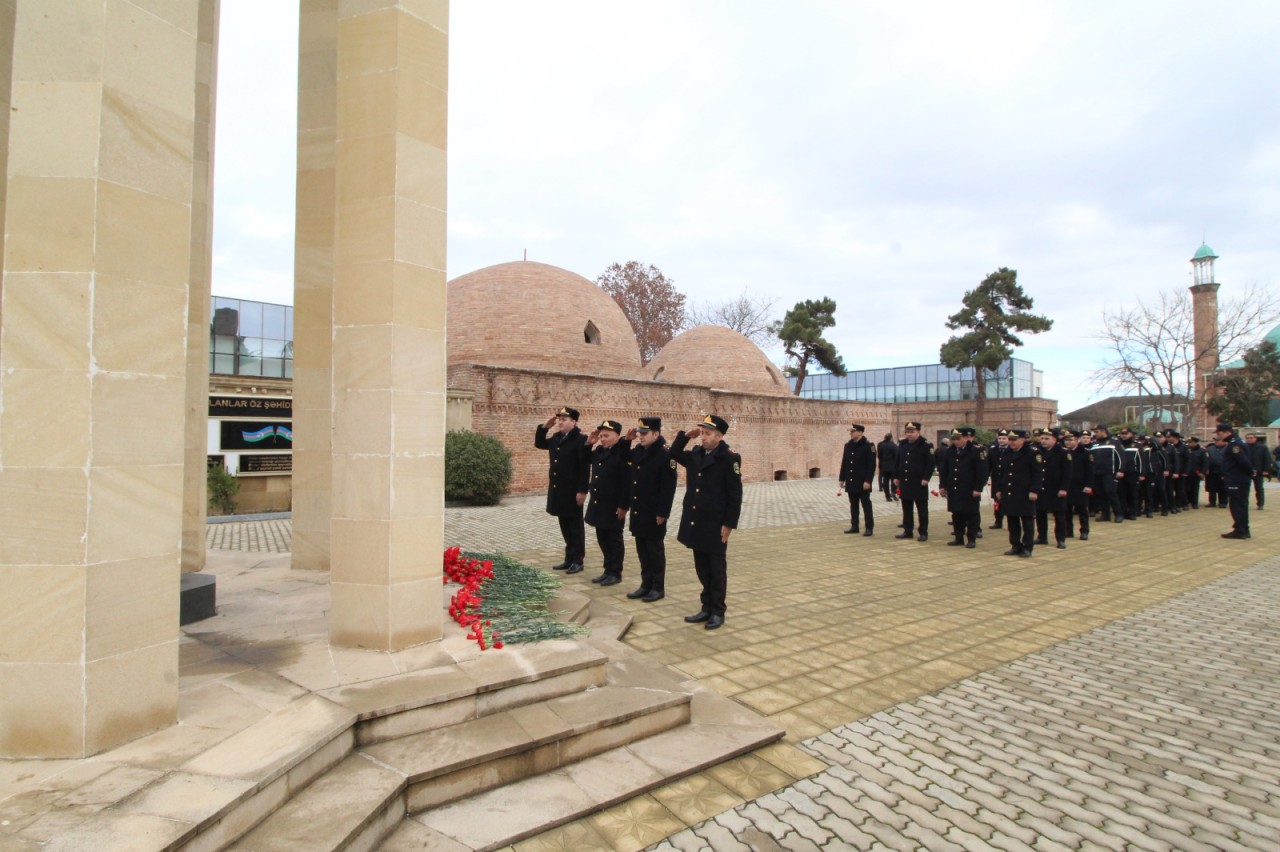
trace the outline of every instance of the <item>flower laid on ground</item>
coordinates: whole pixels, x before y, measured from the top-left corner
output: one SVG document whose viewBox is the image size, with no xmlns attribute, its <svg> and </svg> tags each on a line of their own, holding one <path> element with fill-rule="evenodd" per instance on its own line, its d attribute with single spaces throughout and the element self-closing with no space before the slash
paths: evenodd
<svg viewBox="0 0 1280 852">
<path fill-rule="evenodd" d="M 481 649 L 501 648 L 510 643 L 525 643 L 588 633 L 585 626 L 557 621 L 547 607 L 561 583 L 554 576 L 501 555 L 481 554 L 464 554 L 458 546 L 444 551 L 444 584 L 454 583 L 462 587 L 450 598 L 449 615 L 468 631 L 466 638 L 477 642 Z"/>
</svg>

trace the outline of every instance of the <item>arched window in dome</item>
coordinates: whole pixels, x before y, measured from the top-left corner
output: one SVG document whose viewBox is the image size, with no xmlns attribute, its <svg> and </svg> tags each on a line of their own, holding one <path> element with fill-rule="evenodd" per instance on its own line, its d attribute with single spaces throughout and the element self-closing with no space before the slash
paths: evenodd
<svg viewBox="0 0 1280 852">
<path fill-rule="evenodd" d="M 601 335 L 599 329 L 592 321 L 588 321 L 584 329 L 584 339 L 586 343 L 596 345 L 601 345 Z"/>
<path fill-rule="evenodd" d="M 663 374 L 665 370 L 665 366 L 660 366 L 654 375 L 653 380 L 658 381 Z"/>
</svg>

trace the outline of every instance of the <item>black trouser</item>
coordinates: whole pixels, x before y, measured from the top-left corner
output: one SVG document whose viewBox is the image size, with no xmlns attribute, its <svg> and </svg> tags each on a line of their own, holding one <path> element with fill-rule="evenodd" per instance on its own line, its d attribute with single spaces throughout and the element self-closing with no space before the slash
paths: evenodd
<svg viewBox="0 0 1280 852">
<path fill-rule="evenodd" d="M 1190 507 L 1199 508 L 1201 481 L 1199 475 L 1188 475 L 1184 477 L 1187 503 Z"/>
<path fill-rule="evenodd" d="M 1123 479 L 1117 480 L 1120 502 L 1123 508 L 1124 517 L 1131 520 L 1137 517 L 1140 509 L 1139 502 L 1140 483 L 1136 474 L 1126 474 Z"/>
<path fill-rule="evenodd" d="M 879 486 L 880 490 L 884 495 L 887 500 L 892 500 L 894 496 L 894 488 L 893 484 L 894 472 L 881 472 L 879 475 Z"/>
<path fill-rule="evenodd" d="M 575 510 L 557 516 L 562 537 L 565 542 L 565 554 L 564 561 L 570 565 L 582 565 L 585 555 L 585 528 L 582 506 L 576 506 Z"/>
<path fill-rule="evenodd" d="M 1253 482 L 1256 504 L 1260 509 L 1265 505 L 1264 487 L 1264 477 L 1262 473 L 1258 473 L 1254 475 Z"/>
<path fill-rule="evenodd" d="M 1171 495 L 1172 504 L 1174 508 L 1180 510 L 1188 507 L 1187 490 L 1187 479 L 1185 475 L 1180 474 L 1177 478 L 1172 480 Z"/>
<path fill-rule="evenodd" d="M 602 553 L 604 573 L 620 577 L 622 573 L 625 550 L 623 531 L 622 527 L 607 529 L 596 527 L 596 539 Z"/>
<path fill-rule="evenodd" d="M 1112 474 L 1105 473 L 1095 477 L 1093 497 L 1096 501 L 1097 509 L 1100 513 L 1101 520 L 1111 520 L 1111 516 L 1122 517 L 1125 513 L 1121 505 L 1118 483 Z"/>
<path fill-rule="evenodd" d="M 903 528 L 906 533 L 912 533 L 916 528 L 916 523 L 913 517 L 913 509 L 919 520 L 918 531 L 922 534 L 928 534 L 928 498 L 913 498 L 901 497 L 903 524 Z"/>
<path fill-rule="evenodd" d="M 1009 539 L 1012 549 L 1024 551 L 1029 553 L 1033 551 L 1035 536 L 1035 520 L 1033 516 L 1006 515 Z"/>
<path fill-rule="evenodd" d="M 969 542 L 975 542 L 981 527 L 981 518 L 979 509 L 965 512 L 951 512 L 954 539 L 958 542 L 965 540 Z"/>
<path fill-rule="evenodd" d="M 1209 506 L 1213 507 L 1226 502 L 1225 490 L 1223 480 L 1220 474 L 1211 472 L 1206 475 L 1205 484 L 1205 490 L 1208 497 Z"/>
<path fill-rule="evenodd" d="M 1075 538 L 1075 532 L 1074 519 L 1078 516 L 1080 523 L 1079 525 L 1081 534 L 1086 535 L 1090 533 L 1090 514 L 1088 505 L 1074 505 L 1068 509 L 1065 515 L 1065 524 L 1066 536 L 1069 538 Z"/>
<path fill-rule="evenodd" d="M 1250 534 L 1249 523 L 1249 486 L 1247 482 L 1238 485 L 1226 484 L 1226 492 L 1229 503 L 1231 516 L 1233 521 L 1233 532 L 1246 535 Z"/>
<path fill-rule="evenodd" d="M 1150 516 L 1153 514 L 1155 503 L 1155 485 L 1152 477 L 1148 477 L 1139 484 L 1139 489 L 1141 496 L 1140 512 Z"/>
<path fill-rule="evenodd" d="M 665 572 L 666 568 L 665 549 L 665 538 L 658 536 L 635 536 L 634 540 L 636 552 L 641 566 L 641 590 L 665 593 Z"/>
<path fill-rule="evenodd" d="M 712 553 L 693 550 L 696 572 L 702 587 L 700 600 L 702 611 L 723 616 L 726 612 L 727 580 L 727 553 Z"/>
<path fill-rule="evenodd" d="M 1047 542 L 1049 516 L 1052 515 L 1054 522 L 1054 535 L 1055 541 L 1065 541 L 1067 525 L 1066 520 L 1067 512 L 1065 508 L 1052 510 L 1038 506 L 1036 512 L 1037 543 Z"/>
<path fill-rule="evenodd" d="M 851 489 L 846 492 L 850 503 L 851 523 L 852 529 L 858 530 L 860 526 L 859 515 L 861 506 L 861 511 L 865 516 L 866 529 L 871 531 L 874 527 L 874 517 L 872 507 L 871 492 L 858 486 L 855 490 Z"/>
</svg>

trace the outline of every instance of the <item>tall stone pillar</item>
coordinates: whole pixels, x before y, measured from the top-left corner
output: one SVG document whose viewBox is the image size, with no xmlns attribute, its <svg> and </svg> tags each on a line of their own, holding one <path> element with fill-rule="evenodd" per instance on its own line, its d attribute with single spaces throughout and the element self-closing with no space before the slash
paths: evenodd
<svg viewBox="0 0 1280 852">
<path fill-rule="evenodd" d="M 11 93 L 4 186 L 4 243 L 0 306 L 0 697 L 0 756 L 87 756 L 170 724 L 176 719 L 179 567 L 182 534 L 185 407 L 198 0 L 137 4 L 122 0 L 69 0 L 53 3 L 21 1 L 12 17 Z"/>
<path fill-rule="evenodd" d="M 292 564 L 294 568 L 329 570 L 332 468 L 332 357 L 335 215 L 334 178 L 336 138 L 338 0 L 300 0 L 294 308 L 294 381 L 293 420 L 295 436 L 292 483 Z"/>
<path fill-rule="evenodd" d="M 1216 280 L 1214 262 L 1218 256 L 1208 244 L 1202 244 L 1191 260 L 1194 284 L 1189 288 L 1192 295 L 1194 360 L 1195 378 L 1192 405 L 1192 414 L 1196 427 L 1207 430 L 1210 424 L 1208 408 L 1211 374 L 1218 369 L 1220 351 L 1217 295 L 1220 285 Z"/>
<path fill-rule="evenodd" d="M 439 638 L 442 629 L 443 459 L 445 408 L 445 214 L 446 184 L 447 2 L 440 0 L 385 0 L 375 2 L 338 2 L 332 373 L 331 641 L 338 645 L 394 650 Z"/>
<path fill-rule="evenodd" d="M 220 0 L 199 0 L 194 113 L 194 144 L 192 168 L 191 239 L 188 309 L 188 330 L 182 547 L 182 571 L 199 572 L 205 566 L 207 502 L 206 473 L 208 446 L 209 355 L 212 254 L 213 159 L 216 103 L 217 46 Z"/>
</svg>

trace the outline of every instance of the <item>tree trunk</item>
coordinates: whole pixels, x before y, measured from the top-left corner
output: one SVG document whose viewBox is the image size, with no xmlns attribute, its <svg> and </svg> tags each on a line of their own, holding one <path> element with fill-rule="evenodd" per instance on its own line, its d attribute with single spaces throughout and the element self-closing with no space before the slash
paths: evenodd
<svg viewBox="0 0 1280 852">
<path fill-rule="evenodd" d="M 977 393 L 975 423 L 975 427 L 985 428 L 984 420 L 985 412 L 986 390 L 986 379 L 984 370 L 979 366 L 975 366 L 975 381 Z"/>
<path fill-rule="evenodd" d="M 796 372 L 796 385 L 794 391 L 795 396 L 799 396 L 803 387 L 807 374 L 807 361 L 800 359 Z"/>
</svg>

